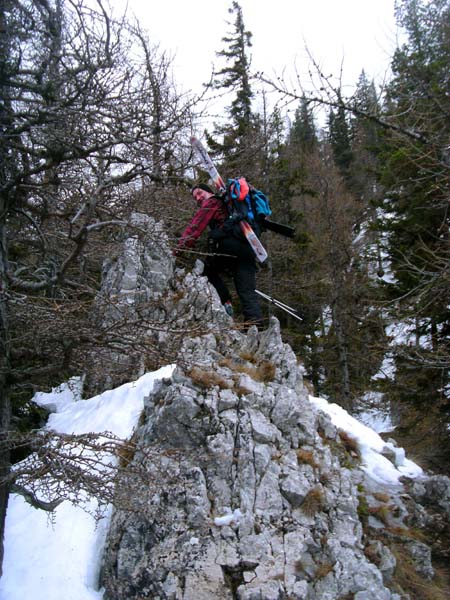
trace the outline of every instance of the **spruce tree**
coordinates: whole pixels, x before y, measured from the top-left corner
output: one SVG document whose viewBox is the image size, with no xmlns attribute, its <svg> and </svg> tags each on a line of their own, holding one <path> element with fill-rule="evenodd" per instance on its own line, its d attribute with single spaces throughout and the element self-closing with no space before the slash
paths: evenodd
<svg viewBox="0 0 450 600">
<path fill-rule="evenodd" d="M 241 6 L 234 0 L 228 12 L 235 17 L 233 23 L 229 23 L 234 29 L 222 38 L 226 48 L 216 53 L 218 57 L 225 59 L 226 63 L 215 75 L 213 85 L 215 89 L 233 93 L 234 97 L 227 109 L 228 123 L 216 125 L 212 136 L 208 136 L 208 144 L 213 151 L 224 158 L 224 170 L 235 175 L 249 172 L 256 157 L 253 148 L 252 140 L 258 127 L 258 120 L 252 112 L 252 102 L 253 94 L 250 82 L 250 59 L 248 51 L 251 46 L 252 33 L 246 30 Z"/>
<path fill-rule="evenodd" d="M 364 69 L 358 80 L 352 100 L 352 104 L 357 112 L 352 117 L 350 123 L 351 137 L 352 160 L 350 165 L 352 189 L 361 200 L 365 207 L 369 205 L 375 206 L 380 199 L 381 190 L 379 168 L 379 155 L 381 150 L 382 136 L 380 129 L 375 122 L 359 115 L 361 114 L 380 115 L 381 111 L 374 82 L 367 79 Z"/>
<path fill-rule="evenodd" d="M 303 96 L 300 101 L 300 106 L 296 109 L 294 122 L 289 133 L 289 143 L 294 144 L 302 153 L 312 153 L 317 147 L 318 142 L 316 128 L 312 111 L 305 96 Z"/>
<path fill-rule="evenodd" d="M 450 361 L 449 335 L 450 325 L 448 264 L 450 256 L 448 199 L 450 190 L 448 141 L 450 137 L 450 99 L 448 95 L 448 74 L 450 70 L 450 3 L 446 0 L 403 0 L 398 7 L 397 18 L 409 39 L 395 54 L 392 65 L 394 76 L 388 90 L 386 109 L 388 116 L 410 135 L 399 136 L 392 133 L 385 139 L 383 157 L 383 181 L 387 188 L 385 208 L 389 211 L 385 224 L 390 241 L 390 252 L 395 281 L 389 288 L 402 317 L 409 322 L 415 334 L 411 345 L 400 348 L 399 366 L 408 371 L 410 386 L 415 388 L 413 393 L 405 388 L 400 369 L 396 378 L 403 396 L 413 397 L 430 405 L 430 399 L 449 417 L 448 401 L 445 397 Z"/>
<path fill-rule="evenodd" d="M 341 104 L 336 110 L 331 110 L 329 114 L 328 126 L 329 128 L 329 139 L 333 153 L 334 161 L 343 177 L 350 182 L 350 170 L 352 158 L 352 152 L 351 148 L 349 124 L 348 125 L 346 110 Z"/>
</svg>

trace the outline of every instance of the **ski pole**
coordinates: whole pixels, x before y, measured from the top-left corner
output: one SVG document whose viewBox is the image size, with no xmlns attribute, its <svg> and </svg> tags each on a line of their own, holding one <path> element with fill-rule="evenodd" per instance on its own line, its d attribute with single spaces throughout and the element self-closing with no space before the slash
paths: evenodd
<svg viewBox="0 0 450 600">
<path fill-rule="evenodd" d="M 297 309 L 293 308 L 287 304 L 285 304 L 279 300 L 275 299 L 277 298 L 272 298 L 272 296 L 269 296 L 263 292 L 259 290 L 255 290 L 258 294 L 267 300 L 271 301 L 269 302 L 274 302 L 280 306 L 280 308 L 286 308 L 291 311 L 296 313 L 297 311 L 298 313 Z"/>
<path fill-rule="evenodd" d="M 266 299 L 270 301 L 275 303 L 281 307 L 285 308 L 292 311 L 293 312 L 297 313 L 298 311 L 292 307 L 286 304 L 285 304 L 278 300 L 258 290 L 255 290 L 257 293 Z"/>
<path fill-rule="evenodd" d="M 268 301 L 292 316 L 297 319 L 301 321 L 304 320 L 297 314 L 296 313 L 297 311 L 293 308 L 263 293 L 256 289 L 255 292 Z"/>
</svg>

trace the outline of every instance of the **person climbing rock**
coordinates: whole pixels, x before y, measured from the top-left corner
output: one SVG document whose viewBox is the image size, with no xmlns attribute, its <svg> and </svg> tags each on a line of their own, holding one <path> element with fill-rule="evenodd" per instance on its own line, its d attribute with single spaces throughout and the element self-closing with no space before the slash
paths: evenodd
<svg viewBox="0 0 450 600">
<path fill-rule="evenodd" d="M 260 330 L 263 326 L 263 318 L 257 295 L 255 291 L 257 266 L 254 253 L 247 241 L 237 238 L 233 233 L 233 228 L 227 228 L 228 213 L 221 198 L 216 196 L 211 188 L 207 184 L 200 183 L 192 186 L 191 193 L 197 203 L 198 208 L 192 219 L 183 232 L 174 253 L 177 256 L 183 249 L 194 247 L 197 241 L 205 229 L 209 226 L 208 245 L 209 255 L 205 263 L 204 273 L 208 280 L 216 289 L 227 313 L 232 314 L 231 295 L 222 277 L 225 272 L 231 273 L 238 296 L 240 300 L 245 321 L 250 324 L 256 324 Z"/>
</svg>

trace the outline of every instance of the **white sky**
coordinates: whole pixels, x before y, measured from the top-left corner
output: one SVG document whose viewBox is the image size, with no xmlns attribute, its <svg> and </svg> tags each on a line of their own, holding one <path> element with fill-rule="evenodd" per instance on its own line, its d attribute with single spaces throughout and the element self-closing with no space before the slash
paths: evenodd
<svg viewBox="0 0 450 600">
<path fill-rule="evenodd" d="M 44 511 L 34 509 L 20 496 L 11 494 L 6 517 L 4 572 L 0 582 L 0 599 L 5 600 L 21 600 L 28 598 L 41 600 L 102 600 L 103 592 L 98 586 L 101 558 L 109 521 L 109 513 L 95 526 L 94 518 L 67 500 L 58 506 L 51 521 Z M 150 393 L 156 380 L 173 374 L 173 366 L 167 366 L 155 372 L 146 374 L 136 381 L 126 384 L 87 400 L 80 400 L 79 388 L 65 384 L 49 393 L 40 393 L 33 399 L 43 406 L 55 411 L 50 417 L 47 426 L 61 433 L 103 432 L 108 430 L 123 438 L 129 437 L 137 423 L 143 407 L 144 397 Z M 399 478 L 403 475 L 418 478 L 424 476 L 420 467 L 406 458 L 403 450 L 385 442 L 374 430 L 362 424 L 337 405 L 328 403 L 325 399 L 310 397 L 311 404 L 328 413 L 333 423 L 356 439 L 361 453 L 362 467 L 370 479 L 393 490 L 400 488 Z M 232 506 L 233 512 L 215 520 L 215 526 L 221 526 L 242 516 L 239 507 Z M 381 454 L 386 445 L 396 453 L 396 466 Z M 86 503 L 95 511 L 95 499 Z"/>
<path fill-rule="evenodd" d="M 243 12 L 245 28 L 253 33 L 252 67 L 269 75 L 291 69 L 295 63 L 305 86 L 308 82 L 307 70 L 310 61 L 305 50 L 306 45 L 316 61 L 330 74 L 338 75 L 342 62 L 346 85 L 354 85 L 363 68 L 369 77 L 380 83 L 386 74 L 396 42 L 397 30 L 394 15 L 394 0 L 238 0 Z M 184 88 L 199 92 L 203 83 L 208 82 L 213 62 L 219 67 L 216 52 L 224 48 L 222 37 L 232 30 L 225 22 L 235 20 L 228 12 L 233 0 L 128 0 L 129 12 L 136 14 L 141 24 L 151 35 L 152 40 L 175 56 L 175 78 Z M 109 0 L 116 8 L 123 7 L 127 0 Z"/>
</svg>

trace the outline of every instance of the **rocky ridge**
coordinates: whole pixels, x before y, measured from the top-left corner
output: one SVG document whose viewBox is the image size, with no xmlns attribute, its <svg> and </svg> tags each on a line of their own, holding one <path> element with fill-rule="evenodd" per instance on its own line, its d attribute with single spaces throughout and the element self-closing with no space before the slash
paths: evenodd
<svg viewBox="0 0 450 600">
<path fill-rule="evenodd" d="M 169 317 L 171 325 L 184 328 L 185 333 L 179 341 L 179 359 L 172 378 L 160 382 L 145 400 L 145 409 L 134 437 L 137 449 L 129 465 L 144 463 L 150 484 L 129 491 L 135 496 L 134 510 L 117 510 L 113 517 L 103 560 L 102 579 L 105 600 L 141 599 L 202 600 L 218 599 L 261 600 L 301 599 L 310 600 L 396 600 L 411 597 L 395 575 L 405 557 L 416 575 L 429 583 L 434 579 L 432 553 L 446 550 L 420 540 L 410 532 L 412 527 L 448 529 L 450 485 L 448 478 L 437 476 L 408 481 L 391 490 L 371 481 L 361 467 L 358 448 L 333 425 L 328 415 L 313 406 L 303 381 L 303 368 L 290 347 L 283 342 L 278 321 L 274 317 L 263 333 L 253 327 L 243 334 L 223 310 L 217 296 L 202 275 L 200 262 L 191 274 L 175 268 L 167 243 L 152 244 L 152 270 L 165 275 L 149 281 L 141 257 L 148 256 L 148 239 L 137 236 L 133 244 L 124 240 L 123 254 L 105 274 L 109 294 L 124 294 L 124 280 L 146 294 L 127 289 L 127 312 L 136 310 L 152 322 Z M 147 302 L 153 296 L 164 297 L 164 313 L 155 314 L 155 305 Z M 152 334 L 154 345 L 165 345 L 168 333 Z M 386 455 L 395 463 L 396 453 L 386 444 Z"/>
</svg>

